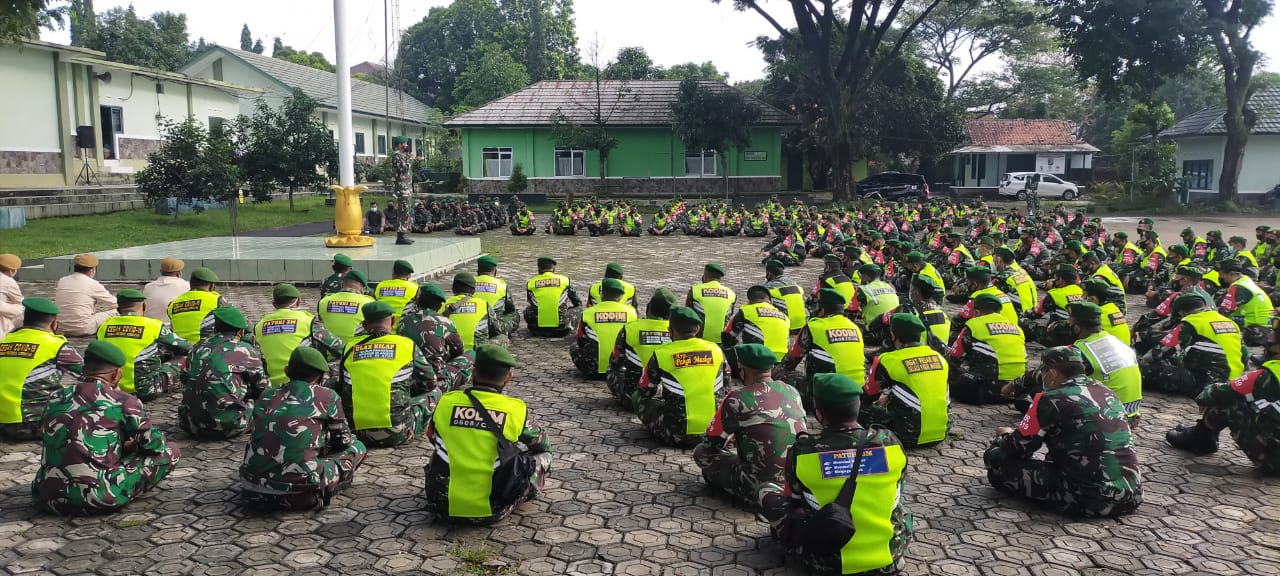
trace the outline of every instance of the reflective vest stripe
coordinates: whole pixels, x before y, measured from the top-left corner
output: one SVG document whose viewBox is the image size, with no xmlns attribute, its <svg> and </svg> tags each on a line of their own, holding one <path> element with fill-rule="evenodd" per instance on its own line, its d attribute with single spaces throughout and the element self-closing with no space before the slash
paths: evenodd
<svg viewBox="0 0 1280 576">
<path fill-rule="evenodd" d="M 780 362 L 786 354 L 789 344 L 790 319 L 784 314 L 769 303 L 760 303 L 744 305 L 741 309 L 748 328 L 754 327 L 757 331 L 756 338 L 773 352 Z"/>
<path fill-rule="evenodd" d="M 845 316 L 839 314 L 835 316 L 811 318 L 808 325 L 815 348 L 809 354 L 833 365 L 835 372 L 847 376 L 860 385 L 865 383 L 865 370 L 864 341 L 860 329 Z"/>
<path fill-rule="evenodd" d="M 871 571 L 891 565 L 893 561 L 890 545 L 894 532 L 893 513 L 901 498 L 899 486 L 907 458 L 900 445 L 864 448 L 862 471 L 858 473 L 857 488 L 850 510 L 856 531 L 853 538 L 841 548 L 841 574 L 853 574 Z M 806 500 L 812 509 L 816 510 L 835 500 L 851 470 L 856 455 L 854 449 L 819 453 L 802 454 L 797 457 L 796 475 L 806 490 Z"/>
<path fill-rule="evenodd" d="M 729 320 L 729 315 L 736 301 L 736 294 L 718 281 L 712 281 L 693 285 L 691 291 L 694 309 L 700 311 L 704 317 L 703 338 L 708 341 L 719 344 L 721 340 L 721 334 Z"/>
<path fill-rule="evenodd" d="M 560 317 L 559 310 L 570 286 L 570 281 L 568 277 L 551 272 L 546 272 L 532 277 L 527 284 L 527 289 L 532 298 L 532 302 L 537 308 L 537 328 L 557 328 L 560 324 Z"/>
<path fill-rule="evenodd" d="M 1017 324 L 1011 324 L 1000 312 L 972 318 L 966 324 L 975 340 L 988 346 L 998 362 L 998 380 L 1012 380 L 1022 375 L 1026 370 L 1027 359 L 1025 334 Z"/>
<path fill-rule="evenodd" d="M 492 329 L 489 325 L 489 306 L 487 302 L 476 295 L 468 294 L 460 294 L 452 297 L 443 304 L 438 312 L 451 319 L 455 325 L 462 340 L 465 350 L 470 351 L 475 349 L 477 336 L 483 328 L 486 337 Z"/>
<path fill-rule="evenodd" d="M 122 391 L 133 393 L 136 389 L 136 364 L 143 352 L 154 346 L 163 326 L 163 321 L 142 316 L 118 316 L 107 319 L 99 328 L 97 338 L 116 345 L 124 353 L 126 360 L 119 386 Z"/>
<path fill-rule="evenodd" d="M 714 417 L 717 407 L 717 391 L 723 388 L 723 370 L 724 356 L 719 346 L 706 340 L 695 338 L 668 343 L 657 349 L 654 355 L 661 370 L 673 377 L 676 388 L 667 388 L 683 396 L 686 421 L 686 434 L 695 435 L 704 433 Z"/>
<path fill-rule="evenodd" d="M 616 301 L 605 301 L 588 308 L 582 312 L 582 320 L 584 327 L 591 330 L 595 335 L 597 345 L 596 374 L 604 374 L 607 370 L 609 361 L 619 336 L 626 324 L 638 319 L 638 315 L 633 307 Z"/>
<path fill-rule="evenodd" d="M 949 370 L 947 360 L 926 345 L 918 345 L 882 353 L 879 358 L 879 365 L 884 366 L 892 381 L 908 389 L 900 392 L 900 399 L 919 412 L 920 425 L 917 443 L 924 444 L 940 441 L 946 438 L 949 421 L 948 409 L 949 401 L 947 385 Z M 915 402 L 905 402 L 908 392 Z"/>
<path fill-rule="evenodd" d="M 318 305 L 318 312 L 326 330 L 345 342 L 350 343 L 363 320 L 363 305 L 373 301 L 372 297 L 351 292 L 336 292 L 321 299 Z"/>
</svg>

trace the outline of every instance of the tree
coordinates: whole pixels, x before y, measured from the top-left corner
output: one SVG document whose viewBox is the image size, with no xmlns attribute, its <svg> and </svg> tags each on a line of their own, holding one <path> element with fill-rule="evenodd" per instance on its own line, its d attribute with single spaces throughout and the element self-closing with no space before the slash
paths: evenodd
<svg viewBox="0 0 1280 576">
<path fill-rule="evenodd" d="M 225 202 L 228 208 L 230 229 L 233 236 L 238 233 L 238 211 L 241 180 L 229 131 L 221 127 L 210 127 L 207 142 L 197 170 L 197 179 L 201 182 L 207 195 L 211 198 Z"/>
<path fill-rule="evenodd" d="M 317 103 L 299 90 L 295 90 L 282 104 L 278 110 L 270 108 L 264 100 L 260 100 L 252 117 L 242 117 L 236 121 L 243 131 L 240 158 L 240 168 L 256 199 L 269 200 L 272 189 L 279 187 L 287 188 L 290 211 L 294 210 L 294 193 L 297 189 L 321 185 L 326 182 L 325 172 L 318 168 L 337 163 L 337 146 L 327 129 L 315 115 Z"/>
<path fill-rule="evenodd" d="M 250 30 L 246 23 L 242 27 L 239 46 L 240 46 L 240 50 L 247 51 L 251 51 L 253 47 L 253 38 Z"/>
<path fill-rule="evenodd" d="M 524 172 L 522 165 L 517 162 L 512 170 L 507 187 L 508 192 L 515 194 L 520 193 L 527 189 L 528 185 L 528 179 Z"/>
<path fill-rule="evenodd" d="M 851 171 L 863 122 L 854 112 L 873 85 L 894 63 L 900 63 L 900 54 L 917 29 L 942 0 L 923 0 L 911 14 L 903 13 L 907 0 L 788 0 L 797 24 L 795 29 L 786 28 L 764 9 L 760 0 L 733 0 L 736 10 L 754 11 L 774 27 L 783 39 L 794 40 L 801 61 L 800 73 L 811 87 L 810 93 L 819 97 L 824 120 L 817 128 L 830 157 L 835 188 L 833 196 L 837 201 L 846 198 L 852 193 Z"/>
<path fill-rule="evenodd" d="M 1166 104 L 1154 105 L 1136 104 L 1126 116 L 1122 126 L 1112 133 L 1111 146 L 1119 161 L 1118 172 L 1122 175 L 1130 175 L 1132 185 L 1147 192 L 1168 193 L 1181 186 L 1181 179 L 1176 170 L 1177 144 L 1159 141 L 1159 135 L 1175 125 L 1174 111 Z"/>
<path fill-rule="evenodd" d="M 499 5 L 499 12 L 504 22 L 501 34 L 501 44 L 514 59 L 522 64 L 531 82 L 549 79 L 561 79 L 571 76 L 579 58 L 572 0 L 502 0 Z"/>
<path fill-rule="evenodd" d="M 322 52 L 314 51 L 310 53 L 296 50 L 291 47 L 284 45 L 279 37 L 275 37 L 273 44 L 273 50 L 272 57 L 278 59 L 330 72 L 336 72 L 335 66 L 329 62 Z"/>
<path fill-rule="evenodd" d="M 112 8 L 97 16 L 97 30 L 87 47 L 104 52 L 108 60 L 145 67 L 167 70 L 176 70 L 188 61 L 189 49 L 186 15 L 169 12 L 157 12 L 145 19 L 138 18 L 133 6 L 126 8 Z"/>
<path fill-rule="evenodd" d="M 174 198 L 174 223 L 179 221 L 181 205 L 209 199 L 226 201 L 234 204 L 239 184 L 239 172 L 232 162 L 230 148 L 224 136 L 211 137 L 205 127 L 193 118 L 188 117 L 184 122 L 165 121 L 163 125 L 163 142 L 160 149 L 148 155 L 148 165 L 137 174 L 136 180 L 139 191 L 153 204 Z"/>
<path fill-rule="evenodd" d="M 556 146 L 592 150 L 598 152 L 599 184 L 599 194 L 607 193 L 607 162 L 609 154 L 619 145 L 618 139 L 610 133 L 611 120 L 616 113 L 636 100 L 628 85 L 624 83 L 605 85 L 602 68 L 599 64 L 599 46 L 594 42 L 589 50 L 591 67 L 595 72 L 590 92 L 580 99 L 575 99 L 574 108 L 567 113 L 561 108 L 551 115 L 552 133 Z M 573 203 L 573 194 L 571 190 L 567 196 L 567 201 Z"/>
<path fill-rule="evenodd" d="M 740 81 L 733 83 L 734 88 L 748 95 L 761 100 L 765 100 L 765 85 L 766 81 L 763 79 L 752 79 L 754 80 Z"/>
<path fill-rule="evenodd" d="M 661 67 L 656 66 L 643 47 L 625 47 L 620 49 L 613 61 L 608 64 L 604 71 L 605 78 L 611 80 L 647 80 L 663 78 L 663 71 Z"/>
<path fill-rule="evenodd" d="M 720 168 L 726 200 L 730 194 L 727 161 L 730 153 L 750 147 L 752 128 L 760 117 L 760 109 L 740 93 L 717 84 L 705 84 L 693 79 L 685 79 L 680 83 L 678 99 L 671 106 L 674 130 L 684 143 L 686 150 L 715 150 L 720 161 Z"/>
<path fill-rule="evenodd" d="M 528 85 L 529 77 L 522 65 L 496 44 L 489 43 L 477 49 L 477 58 L 468 64 L 467 69 L 457 79 L 454 97 L 455 102 L 465 106 L 478 107 L 486 103 L 516 91 Z"/>
<path fill-rule="evenodd" d="M 663 74 L 663 79 L 674 80 L 683 80 L 687 79 L 700 80 L 715 80 L 724 82 L 728 80 L 728 74 L 719 71 L 715 64 L 709 61 L 700 64 L 689 62 L 675 65 L 665 70 Z"/>
<path fill-rule="evenodd" d="M 1248 137 L 1257 120 L 1257 114 L 1247 106 L 1254 89 L 1253 76 L 1262 54 L 1252 46 L 1251 33 L 1272 11 L 1273 0 L 1163 0 L 1159 2 L 1133 2 L 1125 0 L 1043 0 L 1050 8 L 1050 22 L 1057 27 L 1080 78 L 1094 80 L 1109 98 L 1129 93 L 1145 100 L 1163 81 L 1185 73 L 1198 62 L 1203 46 L 1212 47 L 1222 71 L 1226 140 L 1219 183 L 1219 195 L 1230 202 L 1236 197 Z"/>
<path fill-rule="evenodd" d="M 920 56 L 934 67 L 946 84 L 946 98 L 949 103 L 969 80 L 981 63 L 995 57 L 1015 58 L 1048 50 L 1052 45 L 1050 38 L 1052 29 L 1040 23 L 1045 12 L 1031 0 L 951 0 L 941 4 L 926 18 L 921 21 L 917 34 Z M 914 14 L 931 4 L 923 0 L 913 0 L 909 6 L 910 14 Z"/>
<path fill-rule="evenodd" d="M 256 39 L 253 45 L 250 50 L 251 51 L 256 54 L 263 54 L 265 50 L 261 39 Z"/>
<path fill-rule="evenodd" d="M 97 32 L 97 16 L 94 10 L 92 0 L 72 0 L 68 12 L 70 17 L 71 45 L 79 47 L 88 47 L 94 43 Z"/>
<path fill-rule="evenodd" d="M 49 7 L 50 0 L 10 0 L 0 4 L 0 44 L 11 43 L 38 37 L 41 29 L 52 29 L 62 27 L 67 11 L 67 6 Z"/>
</svg>

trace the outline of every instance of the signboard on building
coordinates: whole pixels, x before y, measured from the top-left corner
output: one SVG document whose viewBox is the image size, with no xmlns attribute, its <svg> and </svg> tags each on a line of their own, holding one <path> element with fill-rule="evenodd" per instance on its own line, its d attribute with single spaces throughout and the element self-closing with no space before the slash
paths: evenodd
<svg viewBox="0 0 1280 576">
<path fill-rule="evenodd" d="M 1053 174 L 1065 174 L 1067 166 L 1067 155 L 1064 153 L 1042 153 L 1036 155 L 1036 171 L 1039 172 Z"/>
<path fill-rule="evenodd" d="M 744 151 L 744 161 L 767 161 L 767 151 Z"/>
</svg>

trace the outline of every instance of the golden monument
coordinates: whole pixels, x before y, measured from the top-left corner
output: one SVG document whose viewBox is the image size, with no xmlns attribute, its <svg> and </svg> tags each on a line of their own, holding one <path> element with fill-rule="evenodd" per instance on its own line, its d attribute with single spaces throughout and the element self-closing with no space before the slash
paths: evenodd
<svg viewBox="0 0 1280 576">
<path fill-rule="evenodd" d="M 368 188 L 364 185 L 347 186 L 331 185 L 330 188 L 337 194 L 334 222 L 339 235 L 326 237 L 325 241 L 326 247 L 368 247 L 374 245 L 375 239 L 369 236 L 362 235 L 363 214 L 360 199 L 360 193 Z"/>
</svg>

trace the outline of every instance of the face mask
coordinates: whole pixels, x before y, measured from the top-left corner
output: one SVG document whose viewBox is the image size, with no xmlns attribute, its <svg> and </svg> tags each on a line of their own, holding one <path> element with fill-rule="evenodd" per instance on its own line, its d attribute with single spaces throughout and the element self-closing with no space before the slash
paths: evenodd
<svg viewBox="0 0 1280 576">
<path fill-rule="evenodd" d="M 371 208 L 371 211 L 376 213 L 377 212 L 380 210 L 376 206 Z"/>
</svg>

